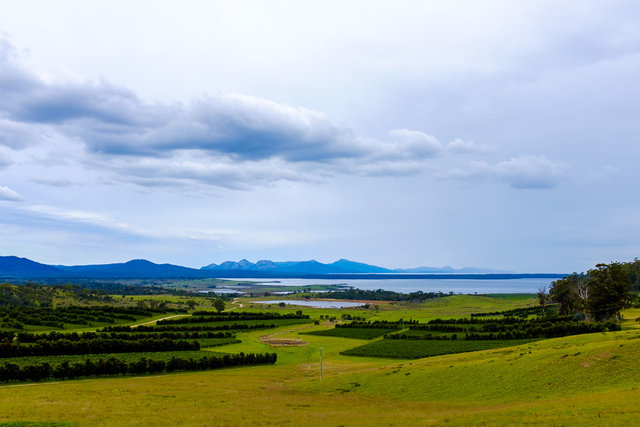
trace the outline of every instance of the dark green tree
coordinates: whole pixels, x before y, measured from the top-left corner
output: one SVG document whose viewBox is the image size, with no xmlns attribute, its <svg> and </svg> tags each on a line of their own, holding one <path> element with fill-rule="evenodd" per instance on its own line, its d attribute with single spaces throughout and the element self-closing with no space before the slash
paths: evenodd
<svg viewBox="0 0 640 427">
<path fill-rule="evenodd" d="M 537 292 L 537 296 L 542 309 L 542 317 L 545 317 L 545 310 L 549 297 L 548 291 L 546 285 L 542 285 L 544 286 L 539 287 Z"/>
<path fill-rule="evenodd" d="M 590 293 L 590 287 L 592 279 L 583 273 L 574 273 L 552 282 L 550 290 L 551 301 L 555 303 L 559 304 L 559 314 L 564 315 L 573 314 L 580 311 L 588 321 L 587 301 Z"/>
<path fill-rule="evenodd" d="M 559 304 L 559 314 L 564 315 L 573 314 L 576 310 L 577 295 L 575 286 L 577 273 L 573 273 L 573 274 L 554 281 L 551 284 L 550 291 L 550 295 L 552 302 Z"/>
<path fill-rule="evenodd" d="M 223 300 L 219 298 L 218 298 L 214 300 L 213 304 L 214 308 L 219 312 L 222 312 L 225 308 L 225 304 Z"/>
<path fill-rule="evenodd" d="M 627 270 L 623 264 L 616 262 L 608 264 L 597 264 L 595 269 L 590 270 L 588 273 L 591 278 L 590 287 L 587 303 L 587 308 L 592 317 L 597 320 L 606 319 L 616 316 L 620 321 L 620 310 L 629 304 L 632 299 L 630 278 Z"/>
</svg>

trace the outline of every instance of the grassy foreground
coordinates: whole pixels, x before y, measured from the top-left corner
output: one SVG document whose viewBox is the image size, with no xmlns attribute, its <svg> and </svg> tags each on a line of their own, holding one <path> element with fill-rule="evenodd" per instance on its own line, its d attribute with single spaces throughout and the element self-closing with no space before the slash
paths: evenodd
<svg viewBox="0 0 640 427">
<path fill-rule="evenodd" d="M 0 386 L 0 421 L 65 422 L 82 425 L 440 425 L 536 424 L 541 425 L 634 425 L 640 415 L 640 332 L 635 322 L 626 322 L 626 330 L 537 341 L 520 346 L 412 360 L 400 360 L 343 356 L 339 353 L 362 344 L 362 340 L 299 333 L 327 328 L 322 325 L 291 325 L 268 331 L 253 331 L 237 335 L 244 342 L 219 348 L 226 352 L 275 350 L 260 341 L 264 335 L 300 339 L 308 344 L 301 347 L 279 347 L 277 365 L 153 376 L 76 380 L 64 382 Z M 319 378 L 319 355 L 323 348 L 323 380 Z M 635 319 L 640 313 L 635 309 L 626 313 L 627 319 Z M 472 296 L 462 304 L 473 310 Z M 431 317 L 425 304 L 423 318 Z M 440 312 L 453 304 L 442 304 Z"/>
</svg>

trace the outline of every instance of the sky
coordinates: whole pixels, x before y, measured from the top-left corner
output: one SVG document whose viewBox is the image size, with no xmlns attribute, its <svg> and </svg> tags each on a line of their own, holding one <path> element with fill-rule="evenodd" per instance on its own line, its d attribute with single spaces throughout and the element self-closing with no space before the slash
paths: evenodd
<svg viewBox="0 0 640 427">
<path fill-rule="evenodd" d="M 24 256 L 42 263 L 67 265 L 120 262 L 140 258 L 195 267 L 230 260 L 316 260 L 327 263 L 342 258 L 393 268 L 425 266 L 479 267 L 521 272 L 570 272 L 587 270 L 599 262 L 629 261 L 640 255 L 640 3 L 633 1 L 268 1 L 0 1 L 0 255 Z"/>
</svg>

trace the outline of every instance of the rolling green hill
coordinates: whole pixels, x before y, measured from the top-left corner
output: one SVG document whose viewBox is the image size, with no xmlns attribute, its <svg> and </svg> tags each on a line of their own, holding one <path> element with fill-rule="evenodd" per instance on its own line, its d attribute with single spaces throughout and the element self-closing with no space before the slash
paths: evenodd
<svg viewBox="0 0 640 427">
<path fill-rule="evenodd" d="M 580 335 L 538 341 L 518 346 L 412 360 L 344 356 L 339 353 L 362 344 L 360 339 L 303 334 L 331 327 L 330 323 L 284 326 L 267 331 L 253 331 L 237 334 L 242 342 L 219 348 L 228 353 L 274 351 L 279 355 L 277 365 L 137 377 L 93 378 L 55 383 L 0 386 L 0 421 L 52 421 L 77 423 L 81 425 L 209 425 L 445 425 L 633 425 L 640 414 L 640 332 L 635 321 L 640 309 L 625 310 L 624 331 Z M 473 296 L 462 301 L 454 297 L 453 305 L 476 311 L 496 306 L 480 296 L 474 308 Z M 437 305 L 423 304 L 423 318 L 434 317 L 428 311 L 434 309 L 440 313 L 453 304 Z M 299 340 L 302 345 L 271 348 L 269 344 L 279 340 Z M 323 376 L 320 380 L 320 352 L 323 356 Z M 392 317 L 389 308 L 383 315 Z"/>
</svg>

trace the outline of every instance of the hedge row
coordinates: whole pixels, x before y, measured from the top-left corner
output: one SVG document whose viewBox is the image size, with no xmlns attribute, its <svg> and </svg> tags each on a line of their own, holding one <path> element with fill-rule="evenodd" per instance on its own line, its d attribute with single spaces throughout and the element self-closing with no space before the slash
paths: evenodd
<svg viewBox="0 0 640 427">
<path fill-rule="evenodd" d="M 337 324 L 334 326 L 337 328 L 366 328 L 389 329 L 397 329 L 404 325 L 413 325 L 419 322 L 416 320 L 408 319 L 410 320 L 387 321 L 383 320 L 369 321 L 356 321 L 347 323 Z"/>
<path fill-rule="evenodd" d="M 225 313 L 205 312 L 207 315 L 197 315 L 173 319 L 160 320 L 156 322 L 159 325 L 171 325 L 197 323 L 207 323 L 219 321 L 227 321 L 231 320 L 235 321 L 252 320 L 264 320 L 287 319 L 309 319 L 309 315 L 305 315 L 300 313 L 294 313 L 283 314 L 275 313 L 241 313 L 232 315 L 233 312 Z"/>
<path fill-rule="evenodd" d="M 58 308 L 44 307 L 0 307 L 0 321 L 7 323 L 11 321 L 16 328 L 20 328 L 20 324 L 38 325 L 59 328 L 63 328 L 65 323 L 86 325 L 91 322 L 113 323 L 117 320 L 126 320 L 135 321 L 137 316 L 149 317 L 156 313 L 164 313 L 164 310 L 152 310 L 129 307 L 106 306 L 96 307 L 83 307 L 71 306 Z"/>
<path fill-rule="evenodd" d="M 262 324 L 249 325 L 245 324 L 231 324 L 212 326 L 186 326 L 170 325 L 153 327 L 155 326 L 139 326 L 135 328 L 132 328 L 128 326 L 110 326 L 99 330 L 98 332 L 162 332 L 177 332 L 210 331 L 228 331 L 235 330 L 258 329 L 266 329 L 275 328 L 276 324 L 269 324 L 266 323 Z"/>
<path fill-rule="evenodd" d="M 424 335 L 406 334 L 386 334 L 384 338 L 391 339 L 430 340 L 454 340 L 458 339 L 467 340 L 505 340 L 522 339 L 551 338 L 590 333 L 612 331 L 618 331 L 621 329 L 620 324 L 614 321 L 606 322 L 561 322 L 556 324 L 546 325 L 530 325 L 526 328 L 515 328 L 502 332 L 493 332 L 485 333 L 471 332 L 461 335 L 454 334 L 450 336 L 444 335 L 433 335 L 429 333 Z"/>
<path fill-rule="evenodd" d="M 39 334 L 19 332 L 16 335 L 18 343 L 35 343 L 42 340 L 51 341 L 63 340 L 76 341 L 98 339 L 133 340 L 148 339 L 173 339 L 171 340 L 184 339 L 217 338 L 231 338 L 236 336 L 230 332 L 196 331 L 172 332 L 174 331 L 152 331 L 152 333 L 145 333 L 141 334 L 134 328 L 127 333 L 109 332 L 101 332 L 67 333 L 53 332 L 45 334 Z"/>
<path fill-rule="evenodd" d="M 32 344 L 19 344 L 6 341 L 0 342 L 0 358 L 34 356 L 67 355 L 113 353 L 146 352 L 199 350 L 201 345 L 196 341 L 176 341 L 168 339 L 153 340 L 155 339 L 123 340 L 98 338 L 87 340 L 74 341 L 66 340 L 48 341 L 42 340 Z"/>
<path fill-rule="evenodd" d="M 167 362 L 160 360 L 152 360 L 144 358 L 134 362 L 127 362 L 112 356 L 94 362 L 89 359 L 85 362 L 78 362 L 71 364 L 65 361 L 53 367 L 47 362 L 30 365 L 21 366 L 11 363 L 0 364 L 0 382 L 19 381 L 37 381 L 49 379 L 69 379 L 87 376 L 100 376 L 154 373 L 180 371 L 186 371 L 207 370 L 246 365 L 271 364 L 275 363 L 278 356 L 274 353 L 255 354 L 253 353 L 218 356 L 207 356 L 197 359 L 185 359 L 173 357 Z"/>
<path fill-rule="evenodd" d="M 544 317 L 529 319 L 514 317 L 495 318 L 483 319 L 475 317 L 470 318 L 448 319 L 434 319 L 427 322 L 428 325 L 439 324 L 507 324 L 530 323 L 554 323 L 564 321 L 576 321 L 575 316 L 547 316 L 549 317 Z M 419 327 L 414 328 L 419 330 Z"/>
</svg>

